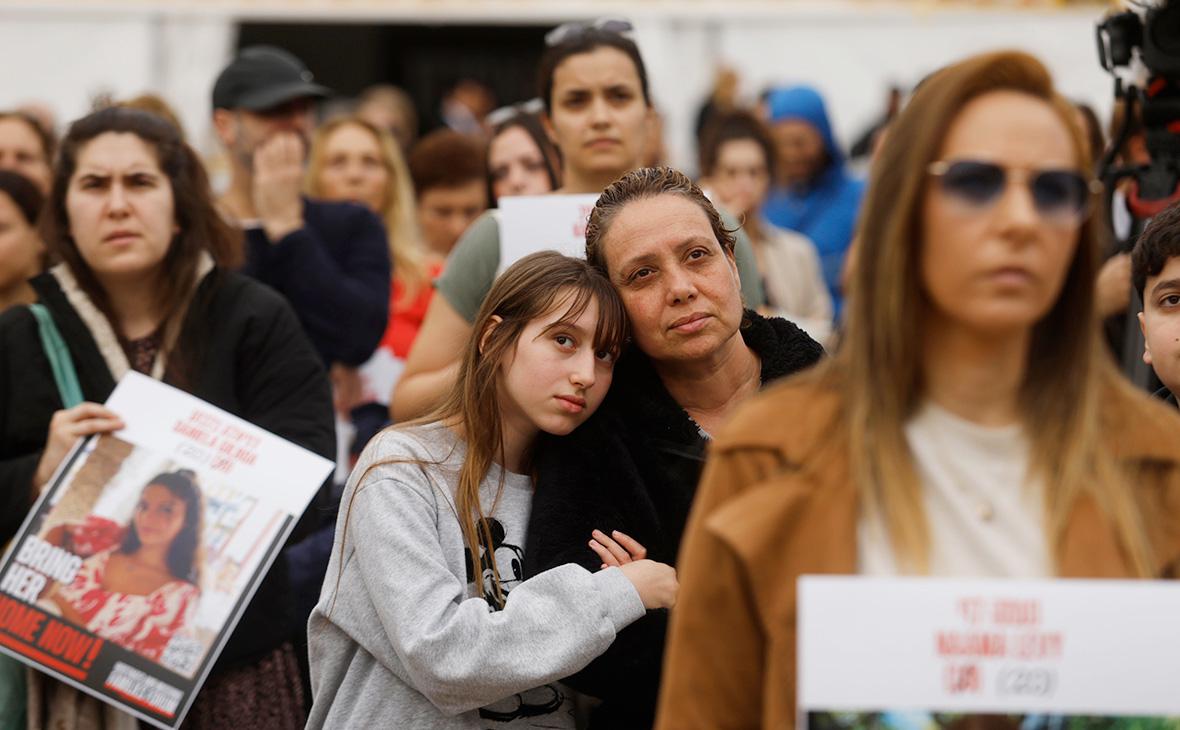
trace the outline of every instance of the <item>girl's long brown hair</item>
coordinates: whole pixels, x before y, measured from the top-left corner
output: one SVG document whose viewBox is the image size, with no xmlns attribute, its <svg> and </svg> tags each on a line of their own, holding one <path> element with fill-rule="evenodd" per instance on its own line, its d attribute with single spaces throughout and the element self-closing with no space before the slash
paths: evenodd
<svg viewBox="0 0 1180 730">
<path fill-rule="evenodd" d="M 480 486 L 494 463 L 504 464 L 504 448 L 501 416 L 503 401 L 498 387 L 500 366 L 516 346 L 522 331 L 533 320 L 564 307 L 560 322 L 574 322 L 593 301 L 600 311 L 593 338 L 594 349 L 618 353 L 627 337 L 627 319 L 621 300 L 607 279 L 586 261 L 547 251 L 528 255 L 510 266 L 494 283 L 475 318 L 472 333 L 462 357 L 456 383 L 445 402 L 431 414 L 390 429 L 440 421 L 458 430 L 466 444 L 466 452 L 454 491 L 454 509 L 469 553 L 470 571 L 480 586 L 480 547 L 493 545 L 485 515 L 494 511 L 503 490 L 504 469 L 491 508 L 485 512 L 480 496 Z M 493 590 L 501 606 L 504 598 L 499 575 L 493 560 Z M 344 562 L 344 545 L 348 520 L 347 514 L 341 540 L 341 574 Z M 376 461 L 365 472 L 381 465 L 406 462 L 397 459 Z M 363 488 L 364 475 L 357 482 L 356 492 Z M 355 493 L 347 508 L 350 515 Z"/>
<path fill-rule="evenodd" d="M 922 400 L 923 313 L 928 305 L 918 268 L 924 236 L 921 214 L 929 164 L 937 159 L 950 126 L 968 102 L 992 91 L 1015 91 L 1040 100 L 1053 109 L 1068 130 L 1079 172 L 1091 170 L 1089 148 L 1069 103 L 1055 92 L 1048 70 L 1032 56 L 1017 52 L 999 52 L 976 56 L 940 70 L 925 80 L 890 128 L 873 170 L 862 214 L 856 263 L 851 273 L 845 331 L 839 352 L 814 375 L 847 395 L 839 427 L 847 428 L 848 457 L 866 509 L 883 517 L 900 564 L 921 572 L 928 568 L 929 535 L 920 486 L 902 428 Z M 1024 425 L 1031 441 L 1031 474 L 1043 482 L 1050 553 L 1059 560 L 1068 515 L 1079 495 L 1090 494 L 1111 518 L 1128 557 L 1141 575 L 1150 573 L 1150 549 L 1128 486 L 1129 479 L 1104 443 L 1099 424 L 1102 402 L 1113 388 L 1125 388 L 1102 349 L 1095 312 L 1093 286 L 1101 255 L 1098 221 L 1092 216 L 1080 227 L 1079 242 L 1060 295 L 1048 314 L 1034 326 L 1021 397 Z"/>
</svg>

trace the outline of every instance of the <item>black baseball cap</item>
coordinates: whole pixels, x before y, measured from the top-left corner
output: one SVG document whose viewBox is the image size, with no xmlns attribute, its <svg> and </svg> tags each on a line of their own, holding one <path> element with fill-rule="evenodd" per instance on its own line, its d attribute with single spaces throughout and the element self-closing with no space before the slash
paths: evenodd
<svg viewBox="0 0 1180 730">
<path fill-rule="evenodd" d="M 329 89 L 314 82 L 314 76 L 299 59 L 285 50 L 271 46 L 253 46 L 241 50 L 231 63 L 220 73 L 214 84 L 212 95 L 213 109 L 244 109 L 251 111 L 264 111 L 294 100 L 308 97 L 323 98 L 332 94 Z"/>
</svg>

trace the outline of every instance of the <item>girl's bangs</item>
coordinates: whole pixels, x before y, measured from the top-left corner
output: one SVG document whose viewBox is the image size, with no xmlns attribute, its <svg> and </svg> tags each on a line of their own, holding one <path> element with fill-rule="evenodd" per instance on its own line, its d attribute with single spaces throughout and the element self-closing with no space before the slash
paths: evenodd
<svg viewBox="0 0 1180 730">
<path fill-rule="evenodd" d="M 591 301 L 597 301 L 599 306 L 599 316 L 595 326 L 593 343 L 596 350 L 602 350 L 616 354 L 620 353 L 628 335 L 626 315 L 620 299 L 610 283 L 602 279 L 594 277 L 569 286 L 570 292 L 563 298 L 568 303 L 564 312 L 556 323 L 571 325 L 584 313 Z M 563 299 L 559 293 L 554 299 Z"/>
</svg>

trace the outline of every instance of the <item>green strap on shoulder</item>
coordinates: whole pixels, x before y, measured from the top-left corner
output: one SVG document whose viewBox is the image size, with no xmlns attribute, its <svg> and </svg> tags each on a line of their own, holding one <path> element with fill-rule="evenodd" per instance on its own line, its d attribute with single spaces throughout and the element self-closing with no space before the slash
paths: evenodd
<svg viewBox="0 0 1180 730">
<path fill-rule="evenodd" d="M 51 367 L 64 407 L 71 408 L 83 402 L 81 389 L 70 353 L 48 309 L 43 304 L 35 303 L 27 306 L 37 320 L 42 345 Z"/>
</svg>

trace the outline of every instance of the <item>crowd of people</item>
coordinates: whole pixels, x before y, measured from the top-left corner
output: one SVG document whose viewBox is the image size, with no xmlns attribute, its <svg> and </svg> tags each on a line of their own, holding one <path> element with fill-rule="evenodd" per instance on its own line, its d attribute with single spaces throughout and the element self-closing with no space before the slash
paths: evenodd
<svg viewBox="0 0 1180 730">
<path fill-rule="evenodd" d="M 1180 415 L 1180 206 L 1156 215 L 1129 254 L 1118 254 L 1094 173 L 1103 133 L 1057 92 L 1042 62 L 1021 52 L 990 52 L 935 69 L 872 135 L 868 179 L 851 171 L 819 91 L 802 85 L 770 89 L 752 109 L 736 103 L 732 71 L 700 113 L 700 179 L 652 162 L 658 124 L 643 58 L 623 21 L 566 24 L 548 35 L 538 69 L 537 98 L 496 109 L 476 89 L 456 88 L 441 117 L 450 126 L 419 136 L 418 115 L 402 90 L 377 86 L 339 115 L 317 119 L 317 102 L 332 95 L 295 56 L 273 46 L 241 49 L 212 86 L 210 120 L 229 160 L 229 185 L 215 194 L 203 164 L 160 99 L 116 100 L 71 123 L 61 139 L 30 113 L 0 111 L 0 540 L 9 541 L 77 438 L 119 431 L 122 417 L 101 404 L 130 370 L 171 384 L 337 463 L 246 608 L 184 722 L 190 728 L 792 727 L 796 715 L 796 578 L 807 573 L 984 577 L 1173 577 L 1180 563 Z M 87 590 L 140 611 L 161 610 L 144 596 L 171 589 L 173 619 L 200 599 L 201 573 L 146 538 L 98 560 L 53 595 L 66 617 L 90 626 L 77 597 Z M 17 727 L 135 728 L 136 719 L 6 659 L 0 666 L 0 700 Z M 584 259 L 545 250 L 504 261 L 502 199 L 574 194 L 597 196 L 586 225 Z M 1165 387 L 1154 398 L 1119 374 L 1101 321 L 1139 300 L 1140 353 Z M 199 531 L 200 490 L 180 471 L 145 484 L 141 501 L 177 502 L 174 533 Z M 51 364 L 64 355 L 78 373 L 75 393 L 62 391 Z M 121 564 L 152 561 L 150 580 L 128 581 Z M 45 317 L 60 331 L 64 352 L 46 351 Z M 1132 157 L 1141 129 L 1112 154 Z"/>
</svg>

